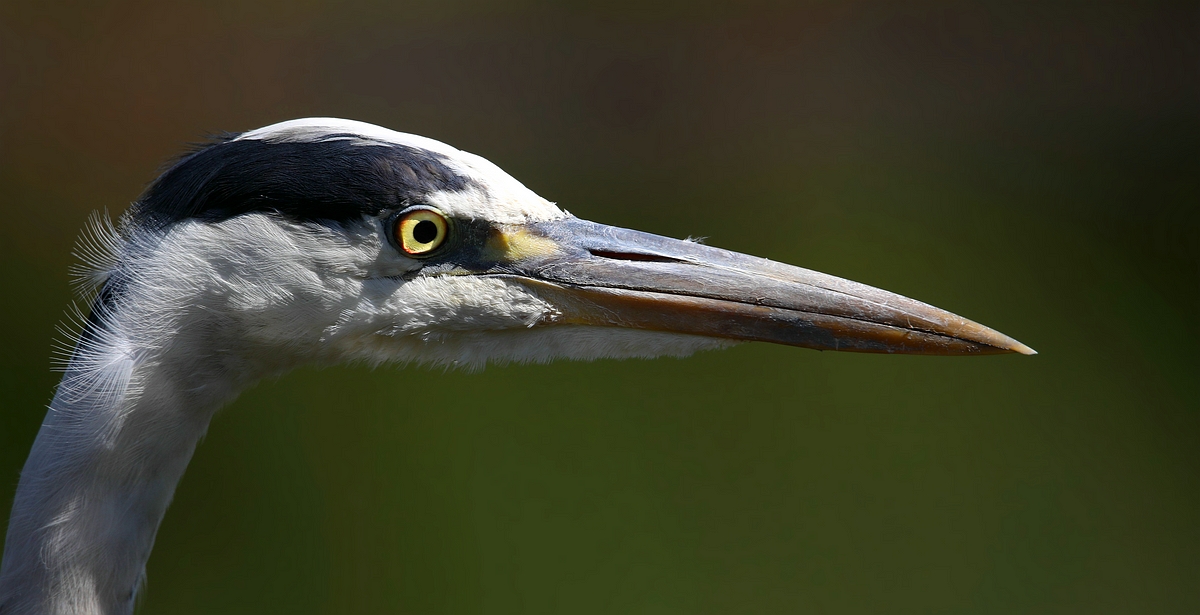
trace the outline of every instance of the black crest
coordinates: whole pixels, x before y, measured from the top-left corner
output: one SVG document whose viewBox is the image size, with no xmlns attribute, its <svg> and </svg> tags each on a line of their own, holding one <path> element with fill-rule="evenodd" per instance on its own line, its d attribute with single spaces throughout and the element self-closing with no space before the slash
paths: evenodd
<svg viewBox="0 0 1200 615">
<path fill-rule="evenodd" d="M 464 190 L 469 180 L 454 171 L 441 153 L 344 133 L 326 135 L 311 141 L 276 141 L 226 138 L 186 155 L 154 181 L 132 208 L 133 219 L 144 225 L 163 227 L 186 218 L 217 222 L 250 212 L 271 212 L 294 220 L 346 222 L 423 199 L 433 192 Z"/>
</svg>

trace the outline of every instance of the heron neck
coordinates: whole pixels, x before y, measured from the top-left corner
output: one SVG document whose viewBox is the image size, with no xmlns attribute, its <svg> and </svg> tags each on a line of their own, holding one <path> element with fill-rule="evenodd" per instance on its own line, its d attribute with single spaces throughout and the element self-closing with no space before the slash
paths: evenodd
<svg viewBox="0 0 1200 615">
<path fill-rule="evenodd" d="M 107 330 L 98 335 L 90 329 L 78 346 L 47 413 L 20 477 L 7 532 L 0 574 L 0 614 L 13 615 L 28 613 L 130 613 L 158 528 L 175 489 L 215 410 L 234 397 L 245 379 L 229 369 L 204 363 L 204 353 L 171 353 L 169 349 L 147 350 L 129 337 Z"/>
</svg>

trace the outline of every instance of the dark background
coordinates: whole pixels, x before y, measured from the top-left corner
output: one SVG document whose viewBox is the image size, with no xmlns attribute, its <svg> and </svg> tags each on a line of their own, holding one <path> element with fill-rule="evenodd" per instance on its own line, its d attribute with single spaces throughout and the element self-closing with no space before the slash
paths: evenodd
<svg viewBox="0 0 1200 615">
<path fill-rule="evenodd" d="M 181 484 L 150 559 L 143 613 L 1200 613 L 1200 360 L 1200 11 L 1194 3 L 809 2 L 661 3 L 300 2 L 5 2 L 0 8 L 0 248 L 5 351 L 0 358 L 0 506 L 7 503 L 56 381 L 49 355 L 71 293 L 68 273 L 74 239 L 92 209 L 121 213 L 169 157 L 213 131 L 238 131 L 308 114 L 350 117 L 436 138 L 488 158 L 577 216 L 673 236 L 707 236 L 709 243 L 825 271 L 913 296 L 995 327 L 1038 349 L 1039 357 L 934 358 L 849 355 L 752 344 L 687 359 L 494 367 L 478 374 L 414 368 L 304 370 L 254 388 L 218 416 Z M 441 401 L 410 408 L 415 393 Z"/>
</svg>

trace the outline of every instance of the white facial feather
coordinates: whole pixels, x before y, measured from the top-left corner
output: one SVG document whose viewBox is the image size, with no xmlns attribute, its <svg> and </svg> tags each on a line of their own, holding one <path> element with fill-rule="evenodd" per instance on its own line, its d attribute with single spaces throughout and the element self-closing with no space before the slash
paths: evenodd
<svg viewBox="0 0 1200 615">
<path fill-rule="evenodd" d="M 176 280 L 178 288 L 159 284 L 152 289 L 157 299 L 143 298 L 155 311 L 174 312 L 181 321 L 159 325 L 162 342 L 142 340 L 150 346 L 167 345 L 186 350 L 197 361 L 210 361 L 199 349 L 218 347 L 237 357 L 239 369 L 251 369 L 260 376 L 308 362 L 337 363 L 349 361 L 434 363 L 477 367 L 489 361 L 547 361 L 557 358 L 641 357 L 684 354 L 721 344 L 708 338 L 603 328 L 557 326 L 558 310 L 528 287 L 506 278 L 465 275 L 417 275 L 420 263 L 398 254 L 382 237 L 382 223 L 372 220 L 337 228 L 293 223 L 266 214 L 248 214 L 216 224 L 186 221 L 156 242 L 148 242 L 149 253 L 137 260 L 141 279 Z"/>
<path fill-rule="evenodd" d="M 118 264 L 118 256 L 121 249 L 121 239 L 107 211 L 94 211 L 89 218 L 75 245 L 72 255 L 77 259 L 77 263 L 71 267 L 70 271 L 75 289 L 82 298 L 87 298 L 91 291 L 101 287 Z"/>
</svg>

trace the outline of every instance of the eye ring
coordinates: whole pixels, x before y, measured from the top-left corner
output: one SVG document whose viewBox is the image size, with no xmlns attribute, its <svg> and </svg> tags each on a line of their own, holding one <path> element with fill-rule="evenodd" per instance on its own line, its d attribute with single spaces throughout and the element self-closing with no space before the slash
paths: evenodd
<svg viewBox="0 0 1200 615">
<path fill-rule="evenodd" d="M 392 233 L 395 244 L 407 255 L 413 257 L 427 256 L 445 243 L 449 233 L 449 221 L 441 212 L 429 207 L 415 207 L 406 210 L 397 215 L 392 225 Z"/>
</svg>

